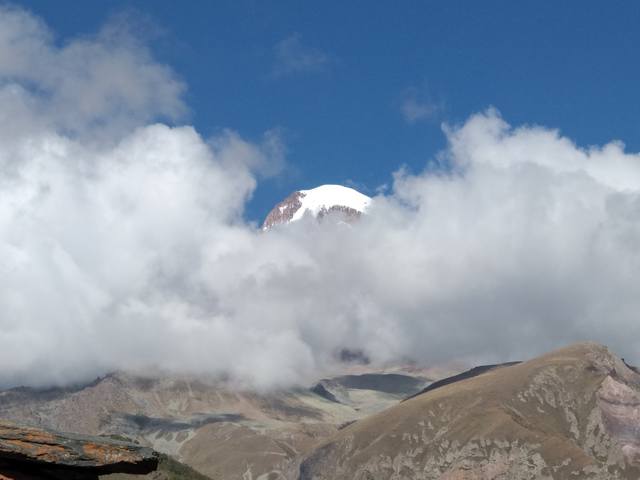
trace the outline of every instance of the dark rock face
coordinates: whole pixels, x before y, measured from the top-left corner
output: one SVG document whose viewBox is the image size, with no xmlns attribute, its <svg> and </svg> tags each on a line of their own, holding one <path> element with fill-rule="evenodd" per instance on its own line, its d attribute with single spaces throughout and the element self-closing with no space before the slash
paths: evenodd
<svg viewBox="0 0 640 480">
<path fill-rule="evenodd" d="M 320 396 L 325 399 L 335 403 L 340 403 L 338 399 L 324 386 L 322 382 L 320 382 L 313 386 L 310 390 L 314 393 Z"/>
<path fill-rule="evenodd" d="M 318 213 L 318 219 L 321 220 L 326 216 L 330 216 L 337 217 L 338 219 L 348 223 L 352 223 L 359 219 L 362 214 L 361 212 L 353 208 L 345 206 L 339 205 L 335 205 L 328 208 L 321 209 Z"/>
<path fill-rule="evenodd" d="M 158 456 L 153 450 L 130 443 L 113 441 L 103 438 L 60 433 L 48 430 L 39 429 L 0 422 L 0 479 L 94 479 L 101 475 L 112 473 L 146 474 L 156 470 L 158 463 Z"/>
<path fill-rule="evenodd" d="M 305 195 L 298 191 L 297 191 L 291 194 L 281 202 L 274 207 L 267 216 L 262 225 L 263 230 L 268 230 L 274 226 L 286 223 L 290 221 L 298 209 L 302 206 L 301 198 Z"/>
<path fill-rule="evenodd" d="M 500 364 L 484 365 L 473 367 L 473 368 L 456 375 L 442 379 L 432 383 L 423 389 L 407 398 L 406 401 L 416 396 L 421 395 L 436 389 L 450 384 L 477 376 L 495 369 L 512 366 L 522 362 L 517 361 Z"/>
<path fill-rule="evenodd" d="M 346 375 L 333 378 L 330 382 L 336 383 L 346 388 L 360 390 L 374 390 L 390 394 L 403 395 L 409 395 L 417 393 L 424 385 L 426 380 L 421 378 L 412 376 L 392 373 L 385 373 L 381 374 L 373 373 L 355 375 Z"/>
</svg>

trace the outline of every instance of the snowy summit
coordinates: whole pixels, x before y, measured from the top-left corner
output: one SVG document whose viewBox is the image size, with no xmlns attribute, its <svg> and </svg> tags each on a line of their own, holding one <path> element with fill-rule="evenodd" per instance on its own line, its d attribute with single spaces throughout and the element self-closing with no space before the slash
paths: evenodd
<svg viewBox="0 0 640 480">
<path fill-rule="evenodd" d="M 339 185 L 323 185 L 309 190 L 302 190 L 294 192 L 273 208 L 266 218 L 262 227 L 265 231 L 276 225 L 290 223 L 301 219 L 307 214 L 319 219 L 330 213 L 340 214 L 345 221 L 352 221 L 364 213 L 371 202 L 371 198 L 353 189 Z"/>
</svg>

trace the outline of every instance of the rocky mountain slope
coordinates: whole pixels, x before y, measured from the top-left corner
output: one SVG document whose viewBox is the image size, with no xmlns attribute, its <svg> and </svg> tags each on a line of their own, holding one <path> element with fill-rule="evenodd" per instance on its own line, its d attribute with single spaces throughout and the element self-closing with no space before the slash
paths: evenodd
<svg viewBox="0 0 640 480">
<path fill-rule="evenodd" d="M 352 222 L 365 212 L 371 202 L 370 198 L 350 188 L 338 185 L 323 185 L 313 189 L 296 191 L 274 207 L 267 216 L 262 226 L 263 230 L 267 230 L 277 225 L 285 224 L 297 221 L 308 215 L 321 219 L 328 215 L 335 216 L 340 220 L 348 223 Z"/>
<path fill-rule="evenodd" d="M 639 479 L 640 475 L 640 375 L 602 346 L 586 343 L 568 347 L 520 364 L 489 369 L 425 392 L 341 430 L 307 456 L 300 468 L 299 480 L 383 480 L 490 480 Z"/>
<path fill-rule="evenodd" d="M 260 393 L 238 390 L 225 382 L 184 377 L 146 376 L 123 373 L 114 373 L 83 387 L 63 389 L 38 390 L 19 388 L 0 392 L 0 418 L 65 431 L 96 435 L 107 435 L 134 440 L 171 456 L 212 479 L 235 480 L 295 478 L 301 458 L 320 442 L 355 420 L 387 408 L 423 387 L 429 380 L 415 372 L 374 372 L 368 371 L 321 380 L 316 386 L 323 385 L 323 392 L 318 393 L 315 388 Z M 167 478 L 160 469 L 151 478 Z"/>
<path fill-rule="evenodd" d="M 343 375 L 322 379 L 309 388 L 263 393 L 239 390 L 226 382 L 192 378 L 114 373 L 82 387 L 41 391 L 21 388 L 0 392 L 0 417 L 60 430 L 126 438 L 154 448 L 189 466 L 193 471 L 167 457 L 149 479 L 204 478 L 232 480 L 383 480 L 540 480 L 590 479 L 637 480 L 640 476 L 640 374 L 600 345 L 587 343 L 570 346 L 526 362 L 478 367 L 431 383 L 432 372 L 412 367 L 375 371 L 364 365 L 346 369 Z"/>
</svg>

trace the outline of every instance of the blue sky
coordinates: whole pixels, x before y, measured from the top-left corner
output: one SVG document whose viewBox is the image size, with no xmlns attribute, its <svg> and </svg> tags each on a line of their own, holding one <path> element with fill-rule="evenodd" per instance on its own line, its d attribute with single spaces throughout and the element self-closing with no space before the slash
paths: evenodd
<svg viewBox="0 0 640 480">
<path fill-rule="evenodd" d="M 177 371 L 223 373 L 258 386 L 288 386 L 322 378 L 343 348 L 364 352 L 376 363 L 413 359 L 428 364 L 462 357 L 475 364 L 526 358 L 578 340 L 590 339 L 607 344 L 627 358 L 639 359 L 640 195 L 640 153 L 637 108 L 639 21 L 636 3 L 615 2 L 616 10 L 588 2 L 480 2 L 328 3 L 101 1 L 86 2 L 26 0 L 21 9 L 0 4 L 0 303 L 5 313 L 0 320 L 0 352 L 13 361 L 0 363 L 0 385 L 32 385 L 83 381 L 112 370 L 155 365 Z M 370 195 L 393 180 L 392 189 L 377 197 L 358 228 L 303 222 L 265 234 L 257 227 L 272 206 L 294 190 L 329 183 L 349 184 Z M 280 139 L 286 146 L 286 169 L 271 178 L 258 177 L 281 159 Z M 434 175 L 429 164 L 442 157 L 456 168 L 456 175 Z M 184 128 L 149 123 L 168 119 Z"/>
<path fill-rule="evenodd" d="M 555 1 L 537 2 L 482 1 L 362 2 L 280 2 L 239 0 L 226 2 L 115 1 L 73 2 L 36 0 L 17 2 L 43 18 L 62 40 L 94 32 L 112 15 L 126 10 L 146 19 L 139 25 L 151 38 L 155 56 L 173 67 L 188 86 L 187 102 L 192 110 L 187 120 L 205 136 L 230 127 L 249 139 L 258 139 L 265 130 L 279 128 L 287 145 L 288 168 L 279 176 L 261 182 L 247 210 L 247 217 L 260 222 L 273 204 L 292 191 L 325 183 L 350 184 L 368 194 L 391 180 L 391 173 L 402 165 L 419 172 L 445 144 L 441 123 L 459 124 L 471 114 L 494 105 L 511 124 L 540 124 L 557 129 L 583 147 L 620 138 L 632 152 L 640 150 L 640 126 L 638 97 L 640 29 L 640 5 L 636 2 Z"/>
</svg>

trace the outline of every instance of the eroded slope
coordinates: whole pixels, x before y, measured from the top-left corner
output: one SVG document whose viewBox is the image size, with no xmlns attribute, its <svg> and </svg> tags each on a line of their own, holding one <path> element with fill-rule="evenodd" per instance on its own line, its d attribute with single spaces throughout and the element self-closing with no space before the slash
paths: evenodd
<svg viewBox="0 0 640 480">
<path fill-rule="evenodd" d="M 486 373 L 430 391 L 349 426 L 313 452 L 301 465 L 299 480 L 382 479 L 406 480 L 573 479 L 640 479 L 640 376 L 602 346 L 586 343 L 559 350 L 522 364 L 491 370 Z"/>
</svg>

